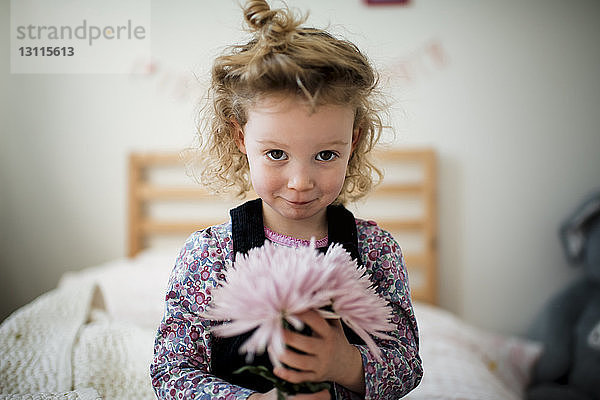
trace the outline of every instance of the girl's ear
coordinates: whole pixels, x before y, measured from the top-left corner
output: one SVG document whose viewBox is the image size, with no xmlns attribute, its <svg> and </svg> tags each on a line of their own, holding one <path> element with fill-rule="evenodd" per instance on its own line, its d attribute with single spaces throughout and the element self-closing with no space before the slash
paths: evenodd
<svg viewBox="0 0 600 400">
<path fill-rule="evenodd" d="M 233 130 L 233 134 L 235 142 L 238 148 L 243 154 L 247 154 L 245 146 L 244 133 L 242 128 L 238 122 L 238 121 L 233 118 L 230 120 L 232 125 Z"/>
<path fill-rule="evenodd" d="M 353 152 L 361 136 L 361 129 L 359 128 L 355 128 L 353 131 L 352 137 L 352 141 L 351 150 Z"/>
</svg>

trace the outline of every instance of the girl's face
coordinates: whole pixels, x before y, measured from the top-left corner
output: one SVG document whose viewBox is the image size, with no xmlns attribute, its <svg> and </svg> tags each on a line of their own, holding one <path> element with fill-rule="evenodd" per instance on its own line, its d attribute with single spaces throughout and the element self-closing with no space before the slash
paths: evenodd
<svg viewBox="0 0 600 400">
<path fill-rule="evenodd" d="M 269 227 L 282 233 L 293 234 L 294 226 L 301 227 L 313 226 L 317 230 L 326 225 L 326 207 L 334 201 L 340 193 L 344 182 L 348 162 L 359 132 L 353 130 L 354 110 L 348 106 L 326 105 L 320 106 L 312 114 L 304 101 L 288 96 L 277 96 L 273 95 L 262 99 L 249 109 L 247 122 L 243 129 L 238 127 L 237 142 L 239 149 L 247 155 L 252 183 L 255 191 L 263 201 L 263 211 L 266 223 Z"/>
</svg>

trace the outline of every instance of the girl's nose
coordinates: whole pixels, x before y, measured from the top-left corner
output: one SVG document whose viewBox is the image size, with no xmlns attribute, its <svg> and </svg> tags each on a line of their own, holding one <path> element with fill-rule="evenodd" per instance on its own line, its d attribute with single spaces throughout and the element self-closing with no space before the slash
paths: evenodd
<svg viewBox="0 0 600 400">
<path fill-rule="evenodd" d="M 314 187 L 314 183 L 310 173 L 309 168 L 298 166 L 292 170 L 289 176 L 288 181 L 288 188 L 299 191 L 303 191 L 312 189 Z"/>
</svg>

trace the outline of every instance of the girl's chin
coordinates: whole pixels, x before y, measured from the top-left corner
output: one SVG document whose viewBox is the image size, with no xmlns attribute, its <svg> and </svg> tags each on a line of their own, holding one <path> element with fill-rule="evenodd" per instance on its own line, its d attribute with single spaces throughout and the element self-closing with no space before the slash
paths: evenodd
<svg viewBox="0 0 600 400">
<path fill-rule="evenodd" d="M 283 201 L 282 202 L 271 207 L 273 211 L 274 211 L 281 217 L 292 220 L 303 220 L 311 218 L 323 211 L 324 211 L 324 208 L 319 208 L 315 201 L 304 203 L 294 203 Z"/>
<path fill-rule="evenodd" d="M 307 209 L 300 209 L 296 207 L 281 210 L 277 210 L 279 215 L 287 219 L 296 220 L 303 220 L 308 219 L 318 214 L 318 211 Z"/>
</svg>

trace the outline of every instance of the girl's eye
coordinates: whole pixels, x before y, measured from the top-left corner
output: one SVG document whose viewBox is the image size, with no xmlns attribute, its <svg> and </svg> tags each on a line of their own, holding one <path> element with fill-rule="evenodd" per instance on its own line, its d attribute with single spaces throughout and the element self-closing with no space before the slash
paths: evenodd
<svg viewBox="0 0 600 400">
<path fill-rule="evenodd" d="M 319 161 L 331 161 L 338 156 L 337 155 L 337 154 L 332 151 L 326 150 L 328 151 L 322 151 L 317 154 L 316 159 Z"/>
<path fill-rule="evenodd" d="M 283 160 L 287 159 L 287 156 L 284 151 L 280 150 L 271 150 L 266 153 L 266 154 L 269 159 L 277 161 Z"/>
</svg>

